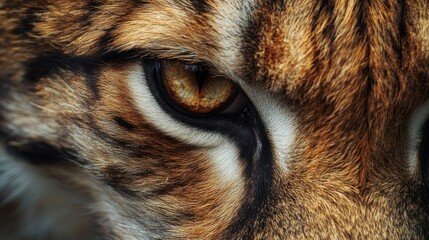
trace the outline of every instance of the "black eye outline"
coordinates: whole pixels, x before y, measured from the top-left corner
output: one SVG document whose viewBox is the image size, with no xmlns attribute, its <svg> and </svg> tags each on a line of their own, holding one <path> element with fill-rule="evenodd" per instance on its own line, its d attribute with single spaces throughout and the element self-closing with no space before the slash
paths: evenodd
<svg viewBox="0 0 429 240">
<path fill-rule="evenodd" d="M 424 124 L 422 130 L 422 137 L 419 149 L 420 171 L 422 180 L 422 184 L 424 189 L 424 194 L 426 199 L 429 200 L 429 118 Z"/>
<path fill-rule="evenodd" d="M 223 114 L 228 115 L 240 110 L 240 109 L 248 100 L 238 86 L 234 83 L 236 89 L 232 96 L 221 106 L 207 113 L 199 113 L 188 111 L 173 101 L 169 95 L 163 82 L 161 71 L 162 65 L 162 61 L 169 61 L 167 60 L 146 60 L 144 64 L 153 65 L 153 75 L 154 79 L 152 80 L 156 83 L 156 87 L 160 94 L 167 104 L 169 104 L 171 108 L 180 113 L 191 117 L 206 118 L 210 118 L 219 115 Z M 197 79 L 197 83 L 200 88 L 202 87 L 206 78 L 210 73 L 205 67 L 200 64 L 188 64 L 184 63 L 185 68 L 190 71 L 195 73 Z"/>
<path fill-rule="evenodd" d="M 236 145 L 239 152 L 240 160 L 242 161 L 244 170 L 244 177 L 246 180 L 246 200 L 241 206 L 238 211 L 237 217 L 230 225 L 229 230 L 231 233 L 236 232 L 239 227 L 245 222 L 256 218 L 258 212 L 271 190 L 273 183 L 273 159 L 272 146 L 267 134 L 267 132 L 262 120 L 252 102 L 244 95 L 243 104 L 239 105 L 235 110 L 230 112 L 226 111 L 216 115 L 201 117 L 197 117 L 177 111 L 165 100 L 160 91 L 156 82 L 157 77 L 156 65 L 154 60 L 143 60 L 144 77 L 142 76 L 154 98 L 164 112 L 181 122 L 204 131 L 220 133 L 228 138 Z"/>
<path fill-rule="evenodd" d="M 170 104 L 162 92 L 157 82 L 160 76 L 156 76 L 160 73 L 156 70 L 157 64 L 157 60 L 143 60 L 144 79 L 149 89 L 156 101 L 163 111 L 175 119 L 187 125 L 201 129 L 205 131 L 220 133 L 229 137 L 235 143 L 236 143 L 241 151 L 240 153 L 243 159 L 252 159 L 257 148 L 254 147 L 258 145 L 257 137 L 258 138 L 267 145 L 264 149 L 269 149 L 269 142 L 265 133 L 265 127 L 256 110 L 250 100 L 246 97 L 241 105 L 232 111 L 228 111 L 216 114 L 208 115 L 203 117 L 189 114 L 177 109 L 174 105 Z M 268 152 L 265 154 L 270 155 L 267 159 L 271 159 L 271 154 Z"/>
</svg>

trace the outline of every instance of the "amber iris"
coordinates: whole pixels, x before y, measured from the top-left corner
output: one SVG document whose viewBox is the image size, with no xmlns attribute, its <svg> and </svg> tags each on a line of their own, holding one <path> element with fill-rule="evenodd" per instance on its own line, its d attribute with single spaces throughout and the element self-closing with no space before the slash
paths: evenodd
<svg viewBox="0 0 429 240">
<path fill-rule="evenodd" d="M 211 74 L 207 71 L 197 65 L 184 64 L 183 62 L 175 61 L 163 61 L 160 68 L 162 81 L 167 94 L 171 101 L 185 111 L 196 114 L 209 114 L 220 110 L 228 106 L 236 95 L 237 89 L 236 85 L 229 79 Z"/>
</svg>

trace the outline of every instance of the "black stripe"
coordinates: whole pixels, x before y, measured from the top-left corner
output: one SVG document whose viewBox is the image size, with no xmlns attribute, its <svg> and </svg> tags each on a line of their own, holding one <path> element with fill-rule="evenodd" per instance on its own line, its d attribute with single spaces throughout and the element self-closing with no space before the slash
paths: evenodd
<svg viewBox="0 0 429 240">
<path fill-rule="evenodd" d="M 198 16 L 207 13 L 211 10 L 211 8 L 210 4 L 208 4 L 207 0 L 177 0 L 175 3 L 185 11 L 193 14 L 196 16 Z"/>
<path fill-rule="evenodd" d="M 99 49 L 99 53 L 102 54 L 103 54 L 108 51 L 108 50 L 114 39 L 111 33 L 112 33 L 116 26 L 114 26 L 106 31 L 103 35 L 98 41 L 98 43 L 97 45 Z"/>
<path fill-rule="evenodd" d="M 314 13 L 311 25 L 312 33 L 313 33 L 312 40 L 316 42 L 314 46 L 321 46 L 317 43 L 322 39 L 318 39 L 318 36 L 315 36 L 314 32 L 315 33 L 321 32 L 321 37 L 325 39 L 329 42 L 328 53 L 327 59 L 332 60 L 333 51 L 332 50 L 335 41 L 336 35 L 336 31 L 334 11 L 335 4 L 331 1 L 318 1 L 319 5 L 315 5 Z M 324 21 L 328 18 L 328 23 L 323 29 L 319 29 L 320 27 L 320 22 Z M 320 49 L 316 48 L 314 61 L 320 58 Z M 319 67 L 317 63 L 314 63 L 314 66 L 317 68 Z M 318 69 L 315 70 L 316 73 Z"/>
<path fill-rule="evenodd" d="M 334 12 L 334 8 L 335 6 L 333 2 L 328 0 L 329 1 L 317 1 L 318 4 L 315 5 L 314 14 L 311 23 L 312 29 L 313 31 L 317 30 L 317 26 L 318 26 L 320 21 L 326 19 L 326 17 L 332 18 Z"/>
<path fill-rule="evenodd" d="M 265 15 L 259 15 L 254 11 L 254 16 L 249 19 L 251 19 L 244 30 L 242 34 L 241 41 L 241 45 L 240 43 L 241 48 L 240 52 L 246 61 L 243 65 L 241 72 L 245 72 L 245 76 L 241 77 L 244 79 L 253 79 L 257 76 L 257 72 L 259 69 L 257 59 L 255 55 L 261 43 L 262 38 L 264 33 L 262 31 L 262 26 L 267 19 L 264 19 Z"/>
<path fill-rule="evenodd" d="M 11 90 L 11 86 L 9 85 L 12 77 L 12 73 L 9 73 L 9 71 L 5 72 L 1 72 L 0 75 L 0 102 L 4 103 L 2 104 L 0 104 L 0 117 L 1 119 L 2 114 L 5 114 L 1 112 L 3 106 L 5 102 L 1 102 L 9 98 L 8 95 L 8 94 Z M 0 123 L 2 123 L 4 122 L 0 119 Z M 0 136 L 2 136 L 1 134 Z"/>
<path fill-rule="evenodd" d="M 139 5 L 146 4 L 150 3 L 150 1 L 146 0 L 132 0 L 133 6 L 133 8 L 139 7 Z"/>
<path fill-rule="evenodd" d="M 98 86 L 99 74 L 100 65 L 91 63 L 87 63 L 82 65 L 82 69 L 85 76 L 85 80 L 87 85 L 91 91 L 93 95 L 94 99 L 92 100 L 96 100 L 100 98 L 100 91 Z"/>
<path fill-rule="evenodd" d="M 228 235 L 233 235 L 245 228 L 243 235 L 251 235 L 251 229 L 245 227 L 250 225 L 255 221 L 271 190 L 273 177 L 273 172 L 271 147 L 263 124 L 255 108 L 251 105 L 250 100 L 240 111 L 230 114 L 223 114 L 205 117 L 193 117 L 175 110 L 163 95 L 158 83 L 160 80 L 156 70 L 156 63 L 152 61 L 145 61 L 144 66 L 146 79 L 142 77 L 142 81 L 146 81 L 154 97 L 165 111 L 177 120 L 194 127 L 200 128 L 206 131 L 220 133 L 231 139 L 232 142 L 236 144 L 240 152 L 240 158 L 245 166 L 244 174 L 246 179 L 246 196 L 237 216 L 229 228 Z"/>
<path fill-rule="evenodd" d="M 154 198 L 159 198 L 166 195 L 170 195 L 173 191 L 180 192 L 179 190 L 188 188 L 190 186 L 198 184 L 197 182 L 193 182 L 188 179 L 179 179 L 171 178 L 173 179 L 169 179 L 168 183 L 161 184 L 149 192 L 145 192 L 145 195 L 150 196 Z"/>
<path fill-rule="evenodd" d="M 101 6 L 102 6 L 104 1 L 100 0 L 92 0 L 88 2 L 85 8 L 86 11 L 78 21 L 81 25 L 83 27 L 88 27 L 92 25 L 92 16 L 97 15 Z"/>
<path fill-rule="evenodd" d="M 408 13 L 407 7 L 404 1 L 400 1 L 398 5 L 397 5 L 395 9 L 396 11 L 396 24 L 398 27 L 398 33 L 397 39 L 395 39 L 392 43 L 392 48 L 394 49 L 397 54 L 399 64 L 402 64 L 403 60 L 403 44 L 407 42 L 403 40 L 405 36 L 406 36 L 408 32 L 406 24 L 407 13 Z"/>
<path fill-rule="evenodd" d="M 128 16 L 137 8 L 141 7 L 141 5 L 148 4 L 148 2 L 146 1 L 137 0 L 133 0 L 133 4 L 125 12 L 120 14 L 116 16 L 114 23 L 109 28 L 105 30 L 103 36 L 99 38 L 97 46 L 98 50 L 98 55 L 103 55 L 110 52 L 111 48 L 111 44 L 113 43 L 115 37 L 114 36 L 114 32 L 118 27 L 122 25 L 126 22 L 128 18 L 126 17 Z M 96 7 L 98 10 L 99 6 L 98 5 L 94 7 Z"/>
<path fill-rule="evenodd" d="M 24 80 L 32 83 L 36 82 L 40 79 L 49 75 L 56 72 L 60 68 L 67 68 L 66 62 L 72 62 L 69 58 L 61 54 L 54 54 L 48 53 L 50 54 L 43 54 L 35 58 L 30 60 L 25 64 L 26 68 L 26 72 L 24 76 Z"/>
<path fill-rule="evenodd" d="M 366 38 L 367 36 L 367 25 L 366 21 L 367 21 L 366 17 L 366 13 L 368 6 L 366 5 L 368 5 L 367 1 L 358 1 L 357 18 L 357 24 L 356 26 L 357 32 L 362 38 Z"/>
<path fill-rule="evenodd" d="M 113 165 L 109 165 L 102 171 L 103 175 L 103 177 L 102 181 L 119 193 L 126 196 L 126 197 L 137 198 L 139 193 L 139 191 L 129 188 L 128 185 L 132 185 L 136 179 L 136 176 L 133 174 L 131 174 L 124 169 L 120 167 Z"/>
<path fill-rule="evenodd" d="M 135 128 L 136 127 L 121 117 L 117 116 L 114 116 L 113 119 L 119 126 L 129 131 L 133 131 Z"/>
<path fill-rule="evenodd" d="M 88 127 L 92 130 L 91 132 L 101 141 L 105 142 L 111 146 L 120 147 L 124 149 L 133 150 L 138 150 L 140 146 L 136 146 L 136 143 L 128 139 L 123 139 L 117 138 L 114 136 L 112 136 L 97 125 L 92 115 L 88 115 Z"/>
<path fill-rule="evenodd" d="M 206 13 L 210 11 L 210 6 L 207 2 L 206 0 L 189 0 L 194 9 L 197 13 L 198 14 Z"/>
<path fill-rule="evenodd" d="M 55 74 L 61 74 L 61 70 L 68 70 L 72 72 L 83 74 L 85 77 L 87 85 L 92 92 L 95 98 L 98 99 L 99 97 L 98 78 L 98 73 L 100 66 L 94 59 L 88 58 L 72 57 L 59 53 L 44 53 L 35 58 L 29 60 L 25 65 L 26 67 L 26 71 L 24 76 L 24 80 L 30 83 L 37 83 L 41 79 L 49 76 Z"/>
<path fill-rule="evenodd" d="M 32 164 L 37 164 L 35 165 L 44 164 L 50 164 L 71 163 L 75 163 L 82 166 L 88 164 L 87 160 L 80 158 L 77 153 L 73 150 L 69 148 L 59 147 L 53 145 L 47 142 L 41 141 L 35 141 L 20 145 L 12 145 L 8 144 L 8 140 L 5 144 L 7 151 L 19 157 Z"/>
<path fill-rule="evenodd" d="M 33 32 L 34 35 L 34 29 L 35 25 L 41 21 L 39 17 L 42 14 L 48 10 L 46 8 L 42 6 L 37 6 L 39 7 L 32 7 L 27 9 L 23 14 L 23 16 L 18 25 L 12 32 L 14 34 L 25 36 L 25 37 L 29 37 Z"/>
</svg>

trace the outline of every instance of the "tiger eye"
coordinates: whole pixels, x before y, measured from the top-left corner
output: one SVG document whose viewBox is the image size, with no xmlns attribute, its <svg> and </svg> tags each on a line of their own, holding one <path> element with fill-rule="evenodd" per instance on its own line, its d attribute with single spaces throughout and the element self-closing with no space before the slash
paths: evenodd
<svg viewBox="0 0 429 240">
<path fill-rule="evenodd" d="M 163 84 L 167 94 L 172 102 L 176 104 L 185 111 L 197 114 L 206 114 L 214 112 L 228 105 L 235 96 L 237 91 L 236 85 L 226 78 L 212 75 L 208 72 L 197 70 L 193 65 L 187 65 L 177 61 L 163 61 L 161 67 L 161 75 Z"/>
</svg>

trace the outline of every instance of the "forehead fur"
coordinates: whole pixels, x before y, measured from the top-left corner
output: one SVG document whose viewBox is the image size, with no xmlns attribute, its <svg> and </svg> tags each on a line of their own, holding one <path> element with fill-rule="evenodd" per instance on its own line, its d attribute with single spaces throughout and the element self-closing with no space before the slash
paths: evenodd
<svg viewBox="0 0 429 240">
<path fill-rule="evenodd" d="M 137 50 L 141 54 L 166 58 L 178 58 L 193 61 L 203 61 L 215 65 L 221 69 L 229 69 L 229 74 L 238 70 L 228 65 L 240 66 L 243 58 L 234 51 L 240 51 L 241 37 L 243 31 L 249 22 L 255 4 L 254 1 L 233 2 L 229 1 L 171 1 L 167 0 L 147 1 L 113 1 L 103 2 L 82 0 L 73 2 L 44 0 L 36 4 L 16 2 L 8 4 L 4 11 L 9 17 L 9 28 L 15 28 L 15 32 L 39 39 L 38 45 L 47 51 L 57 51 L 76 56 L 90 56 L 99 55 L 114 51 L 122 51 Z"/>
</svg>

